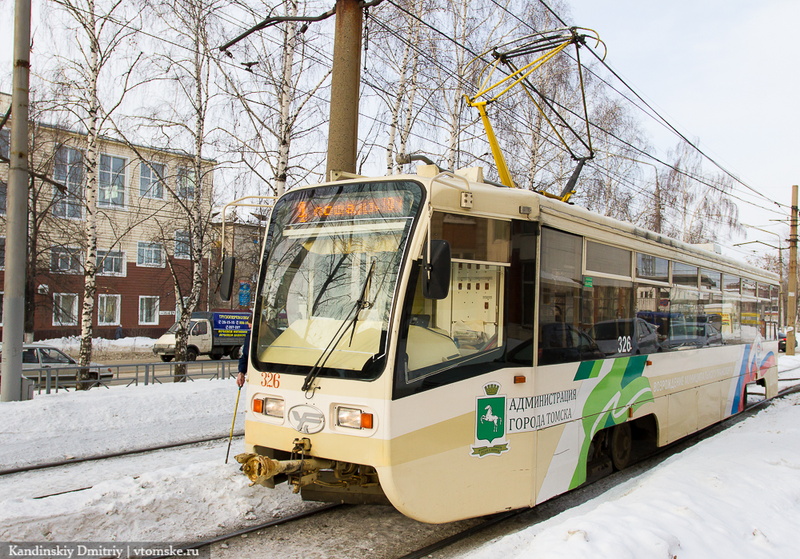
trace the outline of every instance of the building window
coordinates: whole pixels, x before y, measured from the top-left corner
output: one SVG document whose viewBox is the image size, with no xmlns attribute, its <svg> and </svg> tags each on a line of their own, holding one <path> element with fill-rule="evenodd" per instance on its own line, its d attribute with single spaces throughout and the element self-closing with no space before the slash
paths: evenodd
<svg viewBox="0 0 800 559">
<path fill-rule="evenodd" d="M 55 153 L 54 180 L 65 186 L 66 193 L 56 187 L 54 197 L 53 215 L 57 217 L 78 219 L 82 218 L 82 212 L 84 195 L 83 188 L 83 155 L 78 149 L 60 146 Z"/>
<path fill-rule="evenodd" d="M 64 273 L 77 274 L 82 272 L 82 254 L 79 248 L 53 247 L 51 250 L 51 262 L 50 271 L 54 273 Z"/>
<path fill-rule="evenodd" d="M 6 215 L 7 199 L 7 185 L 4 181 L 0 181 L 0 215 Z"/>
<path fill-rule="evenodd" d="M 68 293 L 55 293 L 53 303 L 53 326 L 75 326 L 78 322 L 78 294 Z"/>
<path fill-rule="evenodd" d="M 3 308 L 4 292 L 0 292 L 0 326 L 3 326 L 4 319 L 3 318 Z"/>
<path fill-rule="evenodd" d="M 100 294 L 98 297 L 98 326 L 119 325 L 120 323 L 121 295 Z"/>
<path fill-rule="evenodd" d="M 99 207 L 122 208 L 125 206 L 125 159 L 118 157 L 105 154 L 101 154 L 100 158 L 99 173 L 99 180 L 98 203 Z"/>
<path fill-rule="evenodd" d="M 98 275 L 111 276 L 125 276 L 124 257 L 124 253 L 120 251 L 106 251 L 98 250 L 97 252 L 96 265 Z"/>
<path fill-rule="evenodd" d="M 139 296 L 139 325 L 158 325 L 159 321 L 159 296 Z"/>
<path fill-rule="evenodd" d="M 140 196 L 146 198 L 163 199 L 163 178 L 165 174 L 165 165 L 151 162 L 141 162 L 140 167 Z"/>
<path fill-rule="evenodd" d="M 162 245 L 158 243 L 146 242 L 138 242 L 137 259 L 137 265 L 141 266 L 158 267 L 164 267 L 163 249 Z"/>
<path fill-rule="evenodd" d="M 4 237 L 0 237 L 0 269 L 5 269 L 5 258 L 6 238 Z"/>
<path fill-rule="evenodd" d="M 0 130 L 0 157 L 7 160 L 10 156 L 10 131 L 7 129 L 3 130 Z"/>
<path fill-rule="evenodd" d="M 195 174 L 192 169 L 184 168 L 178 168 L 177 173 L 177 189 L 176 191 L 177 197 L 186 200 L 194 200 L 196 192 L 196 183 Z"/>
<path fill-rule="evenodd" d="M 184 259 L 190 259 L 190 239 L 188 231 L 183 231 L 179 230 L 175 232 L 175 241 L 174 254 L 175 258 Z"/>
</svg>

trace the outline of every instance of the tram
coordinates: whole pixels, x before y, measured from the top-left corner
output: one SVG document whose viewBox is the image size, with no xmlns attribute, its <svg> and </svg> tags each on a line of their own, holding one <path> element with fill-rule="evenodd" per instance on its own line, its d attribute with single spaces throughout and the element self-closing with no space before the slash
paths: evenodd
<svg viewBox="0 0 800 559">
<path fill-rule="evenodd" d="M 777 393 L 777 327 L 772 310 L 778 299 L 778 282 L 774 274 L 530 191 L 485 183 L 480 167 L 445 173 L 434 166 L 421 165 L 415 174 L 376 178 L 355 178 L 294 189 L 276 201 L 266 235 L 256 299 L 246 394 L 245 452 L 236 457 L 252 482 L 269 487 L 288 482 L 304 499 L 353 503 L 390 503 L 405 515 L 427 523 L 441 523 L 535 505 L 581 485 L 597 471 L 624 468 L 641 448 L 663 446 L 742 411 L 749 388 L 758 383 L 768 398 Z"/>
</svg>

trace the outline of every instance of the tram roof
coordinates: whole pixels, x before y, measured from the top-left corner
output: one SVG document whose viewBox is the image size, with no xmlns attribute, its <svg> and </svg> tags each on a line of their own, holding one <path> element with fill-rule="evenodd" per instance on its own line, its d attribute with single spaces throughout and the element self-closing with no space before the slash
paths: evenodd
<svg viewBox="0 0 800 559">
<path fill-rule="evenodd" d="M 353 177 L 346 181 L 377 182 L 406 180 L 421 182 L 429 192 L 433 208 L 454 213 L 507 220 L 516 219 L 526 220 L 588 237 L 592 240 L 689 264 L 712 268 L 729 273 L 744 274 L 753 279 L 777 283 L 777 274 L 751 265 L 704 248 L 700 245 L 690 244 L 637 226 L 633 224 L 602 215 L 582 207 L 560 201 L 529 190 L 494 185 L 484 182 L 482 169 L 478 167 L 442 173 L 433 165 L 420 165 L 417 173 L 376 177 Z M 471 208 L 461 200 L 464 192 L 471 193 Z"/>
</svg>

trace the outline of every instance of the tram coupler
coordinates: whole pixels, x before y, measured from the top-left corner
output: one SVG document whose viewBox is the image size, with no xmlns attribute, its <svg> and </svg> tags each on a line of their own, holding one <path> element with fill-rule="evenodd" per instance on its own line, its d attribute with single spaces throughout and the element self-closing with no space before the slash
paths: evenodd
<svg viewBox="0 0 800 559">
<path fill-rule="evenodd" d="M 235 456 L 236 461 L 242 464 L 242 472 L 250 479 L 253 484 L 268 485 L 269 480 L 278 474 L 299 474 L 304 477 L 316 474 L 319 470 L 333 468 L 334 461 L 315 458 L 307 458 L 296 460 L 275 460 L 268 457 L 250 453 L 244 453 Z"/>
</svg>

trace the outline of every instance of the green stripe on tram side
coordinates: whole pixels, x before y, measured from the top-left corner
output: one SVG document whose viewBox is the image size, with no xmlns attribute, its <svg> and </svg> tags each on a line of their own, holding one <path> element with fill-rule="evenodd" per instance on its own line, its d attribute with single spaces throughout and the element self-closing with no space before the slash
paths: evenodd
<svg viewBox="0 0 800 559">
<path fill-rule="evenodd" d="M 584 435 L 577 465 L 570 484 L 569 490 L 585 483 L 589 449 L 594 436 L 601 430 L 625 422 L 629 416 L 626 412 L 615 416 L 612 411 L 630 407 L 635 410 L 645 403 L 654 400 L 649 380 L 643 374 L 647 359 L 646 355 L 616 358 L 609 371 L 597 384 L 589 395 L 584 406 L 581 419 Z M 574 380 L 583 380 L 597 377 L 603 361 L 581 363 Z"/>
<path fill-rule="evenodd" d="M 597 361 L 585 361 L 580 364 L 574 378 L 575 381 L 584 380 L 591 378 L 596 378 L 599 374 L 604 360 L 599 360 Z"/>
</svg>

